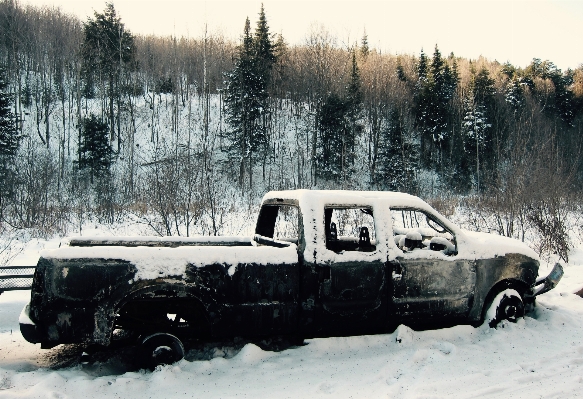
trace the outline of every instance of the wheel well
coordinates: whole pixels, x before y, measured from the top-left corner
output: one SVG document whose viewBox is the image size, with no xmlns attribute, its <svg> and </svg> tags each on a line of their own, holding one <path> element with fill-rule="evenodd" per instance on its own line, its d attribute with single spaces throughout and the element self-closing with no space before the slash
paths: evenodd
<svg viewBox="0 0 583 399">
<path fill-rule="evenodd" d="M 528 285 L 522 281 L 513 279 L 507 279 L 498 282 L 491 288 L 484 302 L 481 314 L 481 321 L 485 320 L 484 319 L 485 313 L 490 305 L 495 296 L 506 289 L 512 289 L 517 290 L 524 302 L 524 296 L 528 289 Z"/>
<path fill-rule="evenodd" d="M 183 337 L 201 337 L 210 335 L 211 327 L 207 310 L 200 299 L 183 287 L 176 287 L 166 284 L 147 287 L 132 293 L 118 303 L 114 324 L 114 329 L 132 330 L 140 334 L 160 332 L 167 332 Z"/>
</svg>

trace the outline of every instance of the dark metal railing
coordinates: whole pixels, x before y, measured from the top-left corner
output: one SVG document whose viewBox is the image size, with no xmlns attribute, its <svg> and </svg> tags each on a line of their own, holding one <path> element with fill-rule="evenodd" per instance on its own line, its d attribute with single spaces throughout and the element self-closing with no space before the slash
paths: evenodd
<svg viewBox="0 0 583 399">
<path fill-rule="evenodd" d="M 5 291 L 22 290 L 27 290 L 31 289 L 35 266 L 7 266 L 3 267 L 0 267 L 0 294 Z"/>
</svg>

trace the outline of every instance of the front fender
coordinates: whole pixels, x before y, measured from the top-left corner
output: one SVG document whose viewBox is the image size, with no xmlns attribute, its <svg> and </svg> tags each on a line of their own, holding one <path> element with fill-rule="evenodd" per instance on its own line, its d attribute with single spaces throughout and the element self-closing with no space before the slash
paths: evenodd
<svg viewBox="0 0 583 399">
<path fill-rule="evenodd" d="M 522 254 L 513 253 L 493 258 L 476 260 L 476 283 L 474 301 L 469 317 L 473 321 L 480 321 L 482 317 L 482 310 L 495 287 L 502 285 L 520 290 L 522 295 L 526 294 L 529 288 L 535 283 L 539 267 L 539 262 L 532 258 Z"/>
</svg>

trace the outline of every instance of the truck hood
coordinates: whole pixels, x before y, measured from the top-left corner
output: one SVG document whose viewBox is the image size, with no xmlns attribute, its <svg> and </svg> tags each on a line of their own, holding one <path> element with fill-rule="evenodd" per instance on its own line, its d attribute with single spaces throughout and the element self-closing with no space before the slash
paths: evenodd
<svg viewBox="0 0 583 399">
<path fill-rule="evenodd" d="M 474 232 L 466 230 L 462 230 L 456 237 L 458 246 L 458 257 L 470 259 L 478 259 L 493 258 L 499 256 L 503 256 L 509 253 L 521 254 L 536 260 L 540 260 L 538 254 L 524 243 L 518 240 L 507 237 L 489 233 Z"/>
</svg>

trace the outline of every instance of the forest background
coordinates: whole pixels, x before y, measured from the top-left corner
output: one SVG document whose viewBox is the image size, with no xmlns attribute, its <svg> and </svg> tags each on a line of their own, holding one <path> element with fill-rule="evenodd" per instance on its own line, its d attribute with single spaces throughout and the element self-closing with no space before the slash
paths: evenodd
<svg viewBox="0 0 583 399">
<path fill-rule="evenodd" d="M 16 0 L 1 0 L 0 7 L 0 234 L 7 237 L 0 246 L 0 262 L 21 230 L 39 237 L 81 233 L 88 223 L 107 225 L 134 223 L 143 224 L 148 235 L 249 234 L 261 195 L 270 190 L 307 188 L 330 189 L 397 190 L 421 196 L 447 216 L 463 210 L 465 226 L 531 241 L 540 254 L 556 254 L 567 261 L 573 220 L 569 215 L 580 215 L 583 168 L 583 67 L 562 71 L 549 60 L 534 59 L 525 69 L 482 58 L 474 60 L 441 54 L 438 45 L 427 53 L 422 48 L 418 56 L 385 54 L 369 46 L 366 32 L 357 43 L 342 43 L 324 27 L 314 27 L 301 45 L 288 45 L 283 36 L 271 33 L 263 6 L 256 22 L 242 21 L 242 38 L 235 43 L 216 33 L 196 38 L 134 35 L 126 29 L 112 3 L 83 22 L 57 8 L 22 6 Z"/>
</svg>

